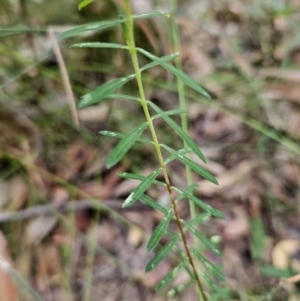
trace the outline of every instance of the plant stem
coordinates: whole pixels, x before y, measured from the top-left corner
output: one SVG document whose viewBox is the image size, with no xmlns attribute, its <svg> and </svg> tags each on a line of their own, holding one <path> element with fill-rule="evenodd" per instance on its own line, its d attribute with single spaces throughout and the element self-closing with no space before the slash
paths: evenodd
<svg viewBox="0 0 300 301">
<path fill-rule="evenodd" d="M 171 30 L 173 45 L 173 53 L 181 53 L 181 46 L 179 29 L 174 17 L 178 10 L 177 0 L 171 0 L 172 14 Z M 187 105 L 185 95 L 185 91 L 184 84 L 177 76 L 176 80 L 177 84 L 177 88 L 179 100 L 179 105 L 180 109 L 187 111 Z M 188 118 L 186 114 L 181 114 L 181 126 L 185 133 L 188 133 Z M 189 187 L 193 183 L 191 170 L 189 166 L 185 165 L 187 184 Z M 196 216 L 196 207 L 194 203 L 189 199 L 190 219 L 193 220 Z M 175 65 L 177 69 L 182 70 L 182 60 L 180 55 L 175 60 Z M 196 244 L 196 239 L 195 235 L 192 235 L 192 242 L 194 247 Z M 202 295 L 198 288 L 196 292 L 198 296 L 199 300 L 202 300 L 201 295 Z M 185 141 L 183 141 L 184 148 L 188 147 Z"/>
<path fill-rule="evenodd" d="M 173 44 L 173 49 L 175 53 L 180 52 L 180 40 L 178 27 L 174 19 L 171 23 L 172 29 L 171 27 Z M 187 110 L 187 106 L 186 102 L 185 95 L 184 83 L 177 77 L 177 87 L 179 99 L 179 105 L 181 110 Z M 186 114 L 181 114 L 181 126 L 184 131 L 188 134 L 188 119 Z M 187 185 L 189 186 L 193 183 L 191 169 L 186 165 L 186 169 Z M 190 218 L 193 219 L 196 217 L 196 213 L 195 204 L 189 200 L 190 214 Z M 177 69 L 182 70 L 182 64 L 181 55 L 175 59 L 175 65 Z M 171 3 L 173 12 L 173 16 L 177 10 L 177 0 L 172 0 Z M 185 141 L 183 141 L 184 145 L 185 149 L 187 146 Z M 194 239 L 194 234 L 193 237 Z M 194 242 L 195 244 L 195 239 Z"/>
<path fill-rule="evenodd" d="M 204 301 L 208 301 L 204 292 L 203 286 L 198 275 L 193 258 L 189 249 L 186 236 L 184 232 L 183 228 L 178 211 L 174 195 L 171 186 L 169 178 L 162 154 L 161 149 L 151 117 L 148 107 L 147 101 L 145 95 L 141 74 L 138 61 L 137 53 L 135 45 L 135 41 L 133 27 L 133 22 L 131 14 L 130 0 L 125 0 L 125 10 L 127 19 L 126 24 L 127 25 L 126 32 L 126 42 L 128 46 L 136 76 L 141 102 L 141 103 L 154 143 L 159 162 L 162 169 L 164 178 L 171 201 L 176 221 L 185 250 L 190 264 L 192 268 L 195 279 L 200 291 Z"/>
</svg>

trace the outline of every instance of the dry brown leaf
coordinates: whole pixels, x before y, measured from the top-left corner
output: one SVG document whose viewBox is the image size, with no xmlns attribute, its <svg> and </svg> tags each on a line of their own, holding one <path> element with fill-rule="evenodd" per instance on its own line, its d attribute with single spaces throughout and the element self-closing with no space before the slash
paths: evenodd
<svg viewBox="0 0 300 301">
<path fill-rule="evenodd" d="M 25 230 L 25 241 L 29 244 L 38 244 L 53 230 L 57 223 L 57 218 L 53 216 L 40 216 L 30 221 Z"/>
<path fill-rule="evenodd" d="M 275 267 L 279 269 L 286 269 L 290 266 L 295 270 L 300 272 L 300 264 L 299 260 L 295 259 L 293 259 L 293 255 L 299 253 L 300 249 L 300 240 L 286 239 L 288 240 L 283 240 L 276 244 L 273 249 L 272 254 L 272 262 Z"/>
<path fill-rule="evenodd" d="M 234 217 L 231 221 L 226 221 L 225 224 L 223 235 L 226 240 L 231 240 L 229 241 L 238 240 L 245 236 L 249 234 L 249 223 L 247 214 L 245 210 L 242 206 L 238 207 L 233 208 Z"/>
<path fill-rule="evenodd" d="M 299 104 L 300 102 L 300 89 L 299 85 L 284 83 L 286 84 L 281 84 L 277 83 L 275 84 L 269 84 L 265 86 L 261 93 L 261 97 L 266 99 L 275 100 L 279 100 L 286 99 L 290 100 Z"/>
<path fill-rule="evenodd" d="M 197 191 L 200 193 L 207 194 L 207 195 L 215 193 L 223 190 L 237 183 L 245 178 L 252 170 L 255 166 L 255 163 L 252 161 L 242 161 L 240 164 L 235 167 L 228 171 L 228 170 L 225 171 L 217 177 L 216 177 L 219 183 L 219 186 L 214 185 L 207 181 L 206 180 L 200 181 L 199 186 Z"/>
<path fill-rule="evenodd" d="M 212 73 L 214 69 L 214 67 L 213 63 L 209 57 L 205 52 L 200 49 L 202 48 L 197 47 L 192 44 L 181 48 L 182 58 L 182 60 L 185 61 L 186 66 L 189 71 L 189 75 L 196 79 L 198 79 L 204 76 L 204 75 L 208 75 Z"/>
<path fill-rule="evenodd" d="M 83 141 L 79 141 L 70 146 L 65 155 L 64 162 L 65 160 L 64 166 L 65 168 L 58 171 L 60 176 L 64 178 L 65 179 L 73 178 L 90 162 L 91 162 L 96 153 L 96 151 L 95 147 L 90 146 L 83 142 Z"/>
<path fill-rule="evenodd" d="M 138 227 L 137 227 L 134 226 L 129 229 L 127 237 L 127 242 L 135 247 L 137 247 L 143 240 L 144 236 L 144 232 Z"/>
<path fill-rule="evenodd" d="M 78 111 L 80 121 L 87 122 L 97 122 L 97 123 L 105 121 L 109 112 L 109 106 L 106 104 L 102 104 L 98 106 L 89 107 L 80 109 L 79 112 Z"/>
<path fill-rule="evenodd" d="M 261 70 L 260 69 L 259 75 L 265 78 L 268 77 L 280 79 L 287 81 L 298 82 L 300 82 L 300 70 L 290 70 L 275 68 L 265 68 Z"/>
<path fill-rule="evenodd" d="M 16 210 L 21 209 L 24 205 L 27 199 L 28 193 L 28 186 L 25 182 L 19 175 L 13 177 L 10 181 L 9 186 L 9 198 L 10 202 L 9 206 L 9 210 Z"/>
<path fill-rule="evenodd" d="M 5 270 L 1 268 L 1 264 L 0 266 L 0 301 L 17 301 L 19 300 L 18 293 L 18 289 L 11 277 Z M 7 248 L 7 242 L 5 237 L 1 231 L 0 232 L 0 256 L 9 263 L 10 261 L 10 257 Z"/>
<path fill-rule="evenodd" d="M 63 187 L 57 186 L 53 188 L 52 193 L 52 201 L 53 205 L 58 206 L 59 206 L 65 203 L 69 198 L 69 194 L 68 190 Z"/>
<path fill-rule="evenodd" d="M 59 252 L 57 247 L 53 245 L 47 244 L 49 245 L 42 245 L 38 248 L 37 257 L 37 264 L 38 278 L 40 277 L 45 279 L 46 277 L 46 280 L 52 282 L 51 280 L 56 278 L 58 277 L 52 278 L 50 278 L 59 275 L 60 271 L 61 263 Z"/>
</svg>

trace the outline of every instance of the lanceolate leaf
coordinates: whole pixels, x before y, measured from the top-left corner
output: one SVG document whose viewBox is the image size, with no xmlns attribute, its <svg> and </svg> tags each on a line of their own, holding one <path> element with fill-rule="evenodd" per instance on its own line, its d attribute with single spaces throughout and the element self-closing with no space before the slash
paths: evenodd
<svg viewBox="0 0 300 301">
<path fill-rule="evenodd" d="M 205 220 L 206 220 L 211 217 L 211 214 L 209 212 L 205 212 L 205 213 L 200 214 L 188 223 L 192 226 L 196 226 L 195 225 L 199 224 Z"/>
<path fill-rule="evenodd" d="M 75 36 L 84 32 L 89 31 L 98 31 L 106 29 L 122 23 L 125 22 L 125 19 L 117 19 L 113 20 L 110 20 L 93 23 L 78 26 L 70 30 L 66 31 L 59 35 L 59 39 L 69 38 L 70 37 Z"/>
<path fill-rule="evenodd" d="M 177 151 L 179 154 L 184 155 L 192 152 L 191 148 L 184 148 L 182 149 Z M 166 164 L 167 164 L 171 162 L 177 158 L 175 155 L 171 155 L 163 162 Z"/>
<path fill-rule="evenodd" d="M 189 223 L 190 226 L 194 226 L 200 223 L 205 219 L 211 216 L 209 213 L 203 213 L 201 214 L 200 214 L 195 218 L 191 221 Z M 172 239 L 175 239 L 180 240 L 180 236 L 179 234 L 175 234 L 172 232 L 168 230 L 166 230 L 166 234 Z M 186 227 L 184 227 L 184 231 L 186 231 L 189 229 Z M 185 254 L 184 252 L 183 254 Z"/>
<path fill-rule="evenodd" d="M 118 132 L 106 131 L 100 131 L 99 133 L 104 136 L 115 138 L 122 139 L 126 137 L 126 135 Z M 151 144 L 154 144 L 153 141 L 150 140 L 145 138 L 139 138 L 135 141 L 140 142 Z"/>
<path fill-rule="evenodd" d="M 177 58 L 179 55 L 179 53 L 174 53 L 176 54 L 173 54 L 161 57 L 160 59 L 166 62 L 173 59 Z M 140 69 L 141 73 L 142 72 L 146 70 L 156 66 L 160 64 L 157 62 L 152 62 L 150 63 L 145 65 L 141 68 Z"/>
<path fill-rule="evenodd" d="M 173 298 L 174 297 L 179 293 L 187 289 L 193 282 L 194 281 L 190 280 L 185 283 L 181 284 L 176 287 L 171 289 L 171 290 L 168 291 L 167 295 L 169 298 Z"/>
<path fill-rule="evenodd" d="M 179 109 L 175 109 L 173 110 L 165 111 L 164 113 L 168 115 L 169 117 L 169 115 L 173 115 L 184 114 L 188 112 L 185 110 Z M 152 115 L 151 119 L 154 120 L 162 117 L 161 116 L 161 115 L 158 114 L 153 116 Z"/>
<path fill-rule="evenodd" d="M 213 183 L 217 185 L 218 185 L 218 183 L 214 176 L 213 176 L 205 169 L 199 165 L 183 155 L 176 151 L 166 145 L 161 144 L 162 148 L 163 147 L 169 152 L 175 156 L 182 162 L 187 165 L 193 170 L 203 177 L 204 178 Z"/>
<path fill-rule="evenodd" d="M 184 142 L 185 140 L 186 145 L 190 147 L 193 151 L 202 161 L 206 162 L 206 160 L 204 156 L 200 150 L 199 149 L 197 145 L 179 125 L 175 122 L 163 111 L 157 106 L 153 103 L 149 101 L 150 106 L 158 113 L 181 138 Z"/>
<path fill-rule="evenodd" d="M 191 185 L 183 191 L 186 193 L 193 193 L 194 191 L 198 186 L 197 184 L 191 184 Z M 178 197 L 177 195 L 176 201 L 179 201 L 187 197 L 185 196 L 187 195 L 181 194 Z"/>
<path fill-rule="evenodd" d="M 119 162 L 125 155 L 135 143 L 140 136 L 148 126 L 148 122 L 142 124 L 132 131 L 122 139 L 121 140 L 118 144 L 113 150 L 110 154 L 107 160 L 107 168 L 109 168 L 113 166 Z"/>
<path fill-rule="evenodd" d="M 201 233 L 193 227 L 188 223 L 183 220 L 182 221 L 182 222 L 186 228 L 194 234 L 207 248 L 219 255 L 220 255 L 220 251 L 217 248 L 214 243 L 213 243 L 208 239 Z"/>
<path fill-rule="evenodd" d="M 200 270 L 198 268 L 198 272 L 207 283 L 214 289 L 217 294 L 225 300 L 230 301 L 231 299 L 227 292 L 223 290 L 220 286 L 216 285 L 207 275 Z"/>
<path fill-rule="evenodd" d="M 186 74 L 172 65 L 169 64 L 165 62 L 160 58 L 150 53 L 145 50 L 140 48 L 136 48 L 139 52 L 143 54 L 150 59 L 158 63 L 164 68 L 171 72 L 172 73 L 180 79 L 186 84 L 192 88 L 199 93 L 208 98 L 211 98 L 207 91 L 202 88 L 198 83 Z"/>
<path fill-rule="evenodd" d="M 225 278 L 223 274 L 220 269 L 219 269 L 213 264 L 204 257 L 201 255 L 202 254 L 195 249 L 193 247 L 192 250 L 193 253 L 198 259 L 206 268 L 207 270 L 211 272 L 217 277 L 221 280 L 225 280 Z"/>
<path fill-rule="evenodd" d="M 115 79 L 106 83 L 99 87 L 95 90 L 83 96 L 79 104 L 79 108 L 81 108 L 93 105 L 98 103 L 102 101 L 107 98 L 107 96 L 114 92 L 116 90 L 120 88 L 124 85 L 129 81 L 135 77 L 134 73 L 133 75 L 130 75 Z"/>
<path fill-rule="evenodd" d="M 109 43 L 93 42 L 86 42 L 84 43 L 74 44 L 70 47 L 73 48 L 78 48 L 76 47 L 83 48 L 104 48 L 121 49 L 128 49 L 128 46 L 120 44 L 113 43 Z"/>
<path fill-rule="evenodd" d="M 156 287 L 156 291 L 158 291 L 165 287 L 167 284 L 171 282 L 178 273 L 180 269 L 184 266 L 184 263 L 182 262 L 166 275 L 159 283 Z"/>
<path fill-rule="evenodd" d="M 171 219 L 173 211 L 172 208 L 170 208 L 165 216 L 161 221 L 154 231 L 148 242 L 147 247 L 147 251 L 150 251 L 154 249 L 157 245 L 161 239 L 165 232 L 165 231 L 167 228 Z"/>
<path fill-rule="evenodd" d="M 161 171 L 161 168 L 159 168 L 153 172 L 140 183 L 132 192 L 127 198 L 124 202 L 122 206 L 123 208 L 131 205 L 139 199 L 144 193 L 147 189 L 154 181 L 157 176 Z"/>
<path fill-rule="evenodd" d="M 149 18 L 153 17 L 164 16 L 168 17 L 171 16 L 167 13 L 159 11 L 153 11 L 153 12 L 141 14 L 139 15 L 133 15 L 132 18 L 135 19 Z"/>
<path fill-rule="evenodd" d="M 177 239 L 175 239 L 173 240 L 167 244 L 157 252 L 154 256 L 148 263 L 145 268 L 145 271 L 148 272 L 154 269 L 169 253 L 176 243 L 177 241 Z"/>
<path fill-rule="evenodd" d="M 138 174 L 129 173 L 123 172 L 125 173 L 118 173 L 118 176 L 122 178 L 138 180 L 143 181 L 147 178 L 146 177 Z M 163 182 L 156 180 L 154 180 L 153 183 L 154 184 L 161 186 L 165 186 L 167 185 Z"/>
<path fill-rule="evenodd" d="M 211 214 L 212 215 L 216 217 L 224 219 L 224 215 L 219 211 L 214 208 L 203 201 L 199 199 L 193 195 L 184 191 L 181 190 L 177 188 L 176 189 L 178 192 L 183 194 L 188 199 L 198 206 L 200 207 Z"/>
<path fill-rule="evenodd" d="M 140 199 L 141 202 L 158 211 L 162 212 L 163 214 L 167 214 L 168 212 L 168 210 L 162 206 L 157 202 L 155 201 L 150 197 L 144 194 L 144 195 L 141 196 Z"/>
<path fill-rule="evenodd" d="M 120 94 L 111 94 L 107 96 L 107 98 L 120 99 L 132 100 L 138 102 L 140 102 L 140 98 L 128 95 Z"/>
</svg>

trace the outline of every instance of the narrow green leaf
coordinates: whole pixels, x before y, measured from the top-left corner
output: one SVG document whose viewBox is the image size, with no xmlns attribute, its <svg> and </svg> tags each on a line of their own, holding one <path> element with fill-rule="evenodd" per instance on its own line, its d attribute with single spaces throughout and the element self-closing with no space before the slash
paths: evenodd
<svg viewBox="0 0 300 301">
<path fill-rule="evenodd" d="M 194 226 L 198 224 L 204 220 L 205 219 L 211 216 L 209 213 L 202 213 L 188 223 L 192 226 Z M 175 234 L 167 229 L 166 231 L 166 235 L 167 235 L 172 239 L 180 240 L 180 236 L 179 234 Z M 184 231 L 186 231 L 189 229 L 186 227 L 184 227 Z M 181 249 L 180 251 L 182 251 Z M 183 254 L 185 254 L 184 252 Z"/>
<path fill-rule="evenodd" d="M 39 28 L 22 27 L 8 28 L 9 27 L 2 28 L 4 27 L 0 27 L 0 38 L 2 38 L 15 35 L 19 35 L 27 33 L 36 34 L 43 34 L 48 32 L 48 29 L 44 28 L 37 29 Z"/>
<path fill-rule="evenodd" d="M 179 285 L 175 287 L 168 291 L 167 296 L 170 298 L 174 298 L 175 296 L 183 291 L 185 291 L 193 282 L 193 280 L 191 280 Z"/>
<path fill-rule="evenodd" d="M 128 46 L 120 44 L 113 43 L 109 43 L 93 42 L 86 42 L 84 43 L 80 43 L 71 45 L 70 47 L 73 48 L 104 48 L 121 49 L 128 49 Z"/>
<path fill-rule="evenodd" d="M 162 16 L 169 17 L 170 15 L 171 14 L 160 11 L 152 11 L 154 12 L 145 13 L 137 15 L 133 15 L 132 18 L 135 19 L 149 18 L 153 17 L 157 17 Z"/>
<path fill-rule="evenodd" d="M 143 54 L 150 59 L 158 63 L 164 68 L 171 72 L 186 84 L 199 93 L 206 97 L 210 99 L 211 98 L 207 91 L 201 87 L 198 83 L 186 74 L 172 65 L 169 64 L 164 61 L 160 58 L 152 54 L 141 48 L 136 48 L 139 52 Z"/>
<path fill-rule="evenodd" d="M 182 221 L 182 222 L 188 230 L 192 232 L 206 247 L 218 255 L 220 255 L 220 252 L 214 244 L 201 233 L 188 223 L 183 220 Z"/>
<path fill-rule="evenodd" d="M 264 225 L 261 218 L 260 217 L 256 217 L 254 216 L 251 220 L 250 225 L 251 237 L 250 242 L 250 246 L 251 254 L 253 258 L 258 259 L 260 258 L 262 253 L 265 248 L 265 244 L 266 238 Z"/>
<path fill-rule="evenodd" d="M 118 176 L 122 178 L 138 180 L 142 181 L 146 179 L 146 177 L 141 175 L 130 173 L 122 172 L 124 173 L 118 173 Z M 154 180 L 153 184 L 155 184 L 161 186 L 165 186 L 167 185 L 163 182 L 156 180 Z"/>
<path fill-rule="evenodd" d="M 100 131 L 99 133 L 104 136 L 109 137 L 115 138 L 122 139 L 126 137 L 126 135 L 122 133 L 109 131 Z M 140 142 L 151 144 L 154 144 L 153 141 L 150 140 L 145 138 L 139 138 L 135 141 Z"/>
<path fill-rule="evenodd" d="M 122 206 L 123 208 L 131 205 L 135 202 L 140 199 L 140 198 L 151 184 L 152 184 L 157 176 L 161 171 L 161 168 L 159 168 L 153 172 L 140 183 L 132 192 L 127 198 L 124 202 Z"/>
<path fill-rule="evenodd" d="M 93 105 L 98 103 L 107 98 L 107 96 L 114 92 L 116 90 L 120 88 L 136 76 L 132 74 L 133 75 L 130 75 L 115 79 L 104 84 L 99 87 L 95 90 L 83 96 L 79 104 L 79 108 L 81 108 Z"/>
<path fill-rule="evenodd" d="M 150 251 L 154 249 L 160 241 L 166 230 L 168 226 L 170 221 L 173 214 L 173 212 L 172 208 L 170 208 L 165 216 L 161 221 L 154 231 L 148 242 L 147 247 L 147 251 Z"/>
<path fill-rule="evenodd" d="M 163 214 L 167 214 L 168 212 L 168 210 L 155 201 L 150 197 L 144 194 L 140 197 L 140 201 L 145 204 L 154 209 L 163 213 Z"/>
<path fill-rule="evenodd" d="M 120 94 L 111 94 L 107 96 L 107 98 L 120 99 L 132 100 L 135 101 L 140 102 L 140 98 L 128 95 Z"/>
<path fill-rule="evenodd" d="M 211 216 L 212 215 L 208 212 L 204 212 L 206 213 L 202 213 L 200 214 L 188 223 L 192 226 L 194 226 L 201 223 L 205 220 L 209 219 Z"/>
<path fill-rule="evenodd" d="M 264 275 L 269 277 L 282 278 L 288 278 L 293 276 L 294 274 L 292 270 L 288 267 L 285 269 L 280 269 L 270 265 L 265 265 L 260 267 L 260 272 Z"/>
<path fill-rule="evenodd" d="M 197 249 L 192 248 L 192 252 L 205 267 L 206 269 L 212 273 L 221 280 L 225 280 L 225 278 L 223 274 L 220 269 L 219 269 L 213 264 L 204 257 L 201 254 L 201 253 L 196 250 Z"/>
<path fill-rule="evenodd" d="M 86 6 L 95 1 L 96 0 L 85 0 L 81 1 L 78 5 L 78 9 L 79 11 Z"/>
<path fill-rule="evenodd" d="M 202 277 L 214 290 L 217 294 L 225 300 L 226 300 L 230 301 L 231 299 L 227 292 L 217 285 L 204 273 L 198 269 L 198 272 Z"/>
<path fill-rule="evenodd" d="M 153 103 L 149 101 L 150 106 L 163 118 L 176 133 L 180 136 L 183 141 L 185 141 L 186 145 L 190 147 L 193 151 L 202 161 L 206 162 L 206 160 L 204 156 L 197 145 L 179 125 L 175 122 L 157 106 Z"/>
<path fill-rule="evenodd" d="M 145 271 L 148 272 L 154 269 L 169 253 L 176 243 L 177 242 L 177 238 L 176 240 L 172 240 L 157 252 L 148 263 L 145 268 Z"/>
<path fill-rule="evenodd" d="M 190 263 L 188 257 L 184 251 L 179 247 L 178 247 L 176 243 L 173 250 L 178 256 L 184 264 L 184 268 L 188 274 L 190 278 L 190 279 L 195 280 L 195 277 L 191 269 Z M 174 237 L 176 238 L 172 238 L 172 240 L 175 239 L 176 241 L 180 240 L 179 236 L 178 238 Z M 171 231 L 166 230 L 169 232 Z"/>
<path fill-rule="evenodd" d="M 225 218 L 223 214 L 222 213 L 198 198 L 191 194 L 181 190 L 175 187 L 174 187 L 178 192 L 183 194 L 188 199 L 198 206 L 200 207 L 211 214 L 212 215 L 219 218 L 223 219 Z"/>
<path fill-rule="evenodd" d="M 163 288 L 174 279 L 174 278 L 178 273 L 180 270 L 184 265 L 183 261 L 166 275 L 163 278 L 158 284 L 155 289 L 157 291 L 161 290 Z"/>
<path fill-rule="evenodd" d="M 152 62 L 150 63 L 149 63 L 145 65 L 141 68 L 140 69 L 141 73 L 142 72 L 146 70 L 159 65 L 159 63 L 157 62 Z M 178 57 L 179 55 L 179 53 L 174 53 L 176 54 L 167 55 L 160 58 L 162 60 L 166 62 L 174 59 Z"/>
<path fill-rule="evenodd" d="M 191 185 L 183 191 L 186 193 L 193 193 L 194 191 L 198 186 L 197 184 L 191 184 Z M 183 194 L 179 194 L 181 195 L 177 196 L 176 201 L 180 201 L 185 198 L 187 197 Z"/>
<path fill-rule="evenodd" d="M 114 20 L 108 20 L 99 22 L 91 23 L 75 27 L 70 30 L 66 31 L 59 35 L 59 39 L 63 39 L 78 35 L 79 34 L 80 34 L 87 31 L 99 31 L 115 26 L 124 22 L 125 22 L 125 19 L 116 19 Z"/>
<path fill-rule="evenodd" d="M 162 147 L 175 156 L 182 162 L 188 166 L 204 178 L 213 183 L 217 185 L 218 185 L 218 182 L 213 175 L 212 175 L 205 169 L 199 165 L 183 155 L 169 147 L 167 145 L 161 144 Z"/>
<path fill-rule="evenodd" d="M 191 148 L 184 148 L 182 149 L 177 151 L 179 154 L 184 155 L 192 152 Z M 167 164 L 171 162 L 177 158 L 175 155 L 171 155 L 163 162 L 166 164 Z"/>
<path fill-rule="evenodd" d="M 173 109 L 175 110 L 170 110 L 163 112 L 169 116 L 172 115 L 184 114 L 188 112 L 186 110 L 178 109 Z M 157 114 L 153 116 L 152 115 L 151 119 L 154 120 L 162 117 L 160 116 L 162 115 Z"/>
<path fill-rule="evenodd" d="M 140 136 L 145 130 L 148 126 L 148 125 L 147 121 L 133 130 L 121 140 L 118 144 L 109 155 L 107 161 L 106 166 L 107 164 L 107 168 L 110 168 L 119 162 L 131 148 L 135 143 Z"/>
</svg>

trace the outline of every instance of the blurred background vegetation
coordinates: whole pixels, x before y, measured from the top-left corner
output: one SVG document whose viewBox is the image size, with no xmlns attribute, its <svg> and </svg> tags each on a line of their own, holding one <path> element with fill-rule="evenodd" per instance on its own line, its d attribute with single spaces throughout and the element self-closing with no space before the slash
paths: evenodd
<svg viewBox="0 0 300 301">
<path fill-rule="evenodd" d="M 58 34 L 77 25 L 115 18 L 121 11 L 122 0 L 97 0 L 81 11 L 77 10 L 78 1 L 0 0 L 0 253 L 44 300 L 167 300 L 164 294 L 154 293 L 155 284 L 175 263 L 172 257 L 150 273 L 144 274 L 144 268 L 151 255 L 145 251 L 146 239 L 160 220 L 162 216 L 138 204 L 125 210 L 121 210 L 122 201 L 136 185 L 135 181 L 118 179 L 116 172 L 139 172 L 147 174 L 158 165 L 152 148 L 137 144 L 124 161 L 110 171 L 105 168 L 105 159 L 116 141 L 98 135 L 100 129 L 127 133 L 143 120 L 142 109 L 128 101 L 111 99 L 99 105 L 77 111 L 81 126 L 76 129 L 76 119 L 66 92 L 62 74 L 49 32 L 52 27 L 61 51 L 76 101 L 84 94 L 109 80 L 130 73 L 132 69 L 128 55 L 123 50 L 87 49 L 69 48 L 73 43 L 97 41 L 122 43 L 121 28 L 114 28 L 100 32 L 88 32 L 80 36 L 62 40 Z M 209 159 L 206 168 L 215 175 L 221 185 L 217 188 L 195 176 L 194 180 L 200 185 L 197 194 L 226 215 L 226 220 L 207 220 L 201 230 L 208 236 L 217 235 L 221 236 L 222 262 L 207 251 L 204 255 L 213 262 L 222 264 L 227 281 L 221 285 L 227 288 L 234 300 L 299 300 L 300 246 L 300 168 L 300 2 L 296 0 L 202 0 L 180 1 L 172 19 L 180 26 L 182 68 L 212 94 L 212 100 L 208 101 L 187 88 L 188 112 L 191 135 Z M 136 22 L 136 44 L 159 56 L 172 53 L 171 20 L 157 18 Z M 175 78 L 158 66 L 144 74 L 147 97 L 165 109 L 178 107 Z M 15 285 L 7 274 L 0 270 L 0 301 L 32 300 L 20 284 Z M 164 0 L 132 0 L 134 12 L 139 13 L 155 10 L 172 11 L 170 1 Z M 159 135 L 164 142 L 178 149 L 182 145 L 162 121 L 157 120 Z M 170 167 L 171 181 L 180 187 L 185 185 L 184 167 L 175 162 Z M 148 194 L 163 204 L 169 201 L 164 190 L 149 189 Z M 196 300 L 193 291 L 189 289 L 168 300 Z M 136 82 L 130 82 L 122 90 L 134 96 L 137 92 Z M 187 205 L 180 208 L 183 218 L 188 216 Z M 179 274 L 177 283 L 185 282 L 187 276 Z M 141 64 L 148 63 L 142 57 Z"/>
</svg>

